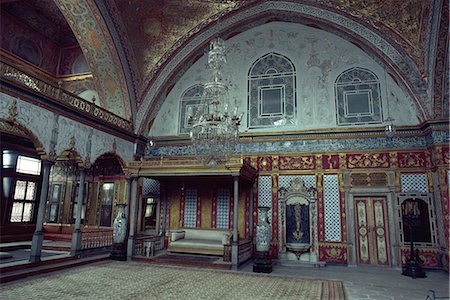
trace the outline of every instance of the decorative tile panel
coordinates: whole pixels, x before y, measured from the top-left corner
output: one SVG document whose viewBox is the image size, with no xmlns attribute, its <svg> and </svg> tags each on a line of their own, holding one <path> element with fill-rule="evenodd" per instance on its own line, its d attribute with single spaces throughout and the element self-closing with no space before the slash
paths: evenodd
<svg viewBox="0 0 450 300">
<path fill-rule="evenodd" d="M 262 171 L 270 171 L 272 170 L 273 162 L 273 158 L 271 157 L 258 157 L 257 160 L 257 170 Z"/>
<path fill-rule="evenodd" d="M 216 228 L 220 228 L 227 229 L 229 228 L 229 218 L 230 190 L 228 189 L 219 189 L 218 191 L 217 202 L 217 219 Z"/>
<path fill-rule="evenodd" d="M 338 175 L 324 175 L 324 211 L 325 233 L 325 240 L 328 241 L 338 242 L 341 241 L 341 234 L 340 201 Z"/>
<path fill-rule="evenodd" d="M 197 200 L 197 190 L 193 189 L 186 189 L 185 203 L 184 218 L 184 227 L 190 227 L 195 228 L 196 226 Z"/>
<path fill-rule="evenodd" d="M 312 187 L 316 187 L 316 176 L 314 175 L 288 175 L 286 176 L 283 175 L 279 176 L 279 188 L 284 187 L 284 188 L 288 188 L 290 184 L 291 181 L 297 178 L 299 178 L 303 180 L 306 188 Z"/>
<path fill-rule="evenodd" d="M 424 173 L 419 173 L 415 174 L 401 174 L 401 182 L 402 192 L 416 192 L 427 193 L 428 191 L 428 184 L 427 175 Z"/>
<path fill-rule="evenodd" d="M 271 191 L 272 187 L 272 180 L 271 176 L 259 176 L 258 179 L 258 206 L 272 207 L 272 195 Z M 268 218 L 269 222 L 271 222 L 272 210 L 268 210 Z"/>
<path fill-rule="evenodd" d="M 160 193 L 160 184 L 158 180 L 151 179 L 147 178 L 144 178 L 143 181 L 143 195 L 151 194 L 155 195 L 159 195 Z"/>
</svg>

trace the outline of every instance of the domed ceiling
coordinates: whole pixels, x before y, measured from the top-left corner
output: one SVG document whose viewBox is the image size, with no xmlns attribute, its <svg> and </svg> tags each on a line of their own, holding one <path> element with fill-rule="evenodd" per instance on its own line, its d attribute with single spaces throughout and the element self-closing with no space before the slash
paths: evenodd
<svg viewBox="0 0 450 300">
<path fill-rule="evenodd" d="M 386 67 L 412 97 L 428 119 L 448 118 L 448 87 L 448 65 L 446 57 L 448 52 L 448 2 L 441 0 L 410 0 L 406 1 L 384 0 L 295 0 L 281 1 L 257 0 L 109 0 L 53 0 L 74 33 L 68 32 L 64 21 L 52 5 L 45 5 L 50 0 L 38 1 L 20 1 L 2 0 L 2 14 L 8 14 L 23 22 L 61 47 L 66 46 L 75 36 L 87 61 L 103 106 L 113 112 L 134 122 L 136 132 L 141 134 L 157 113 L 163 99 L 186 64 L 191 64 L 203 54 L 209 38 L 217 34 L 227 38 L 264 22 L 280 21 L 301 23 L 334 33 L 345 38 L 364 50 Z M 33 10 L 52 22 L 17 15 L 11 7 L 22 2 L 27 2 L 27 10 Z M 2 25 L 2 34 L 7 30 Z"/>
</svg>

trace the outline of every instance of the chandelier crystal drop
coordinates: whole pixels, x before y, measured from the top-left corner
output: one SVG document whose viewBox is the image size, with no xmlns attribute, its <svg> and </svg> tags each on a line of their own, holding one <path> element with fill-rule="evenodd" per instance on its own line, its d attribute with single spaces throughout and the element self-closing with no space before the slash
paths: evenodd
<svg viewBox="0 0 450 300">
<path fill-rule="evenodd" d="M 237 106 L 231 99 L 229 95 L 229 89 L 223 77 L 222 70 L 226 62 L 224 40 L 217 38 L 210 42 L 210 47 L 208 55 L 208 66 L 212 73 L 210 81 L 204 84 L 204 88 L 201 103 L 194 114 L 191 106 L 187 110 L 188 123 L 191 128 L 190 135 L 195 154 L 204 164 L 213 167 L 225 162 L 234 151 L 236 146 L 239 142 L 239 127 L 243 113 L 239 114 Z"/>
</svg>

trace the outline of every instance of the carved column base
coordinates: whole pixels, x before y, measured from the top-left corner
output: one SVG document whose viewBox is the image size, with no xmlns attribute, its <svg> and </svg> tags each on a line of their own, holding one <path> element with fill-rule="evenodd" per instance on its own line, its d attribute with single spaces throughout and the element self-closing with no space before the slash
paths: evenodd
<svg viewBox="0 0 450 300">
<path fill-rule="evenodd" d="M 413 278 L 424 278 L 427 276 L 426 275 L 421 266 L 421 264 L 413 260 L 411 260 L 407 262 L 405 266 L 403 266 L 402 275 L 409 276 L 410 276 Z"/>
<path fill-rule="evenodd" d="M 127 260 L 127 254 L 126 247 L 126 243 L 113 243 L 112 248 L 111 255 L 110 253 L 110 258 L 114 260 L 125 261 Z"/>
<path fill-rule="evenodd" d="M 256 252 L 256 257 L 253 264 L 253 272 L 262 273 L 271 273 L 272 271 L 272 262 L 270 258 L 269 257 L 269 253 L 267 252 Z"/>
</svg>

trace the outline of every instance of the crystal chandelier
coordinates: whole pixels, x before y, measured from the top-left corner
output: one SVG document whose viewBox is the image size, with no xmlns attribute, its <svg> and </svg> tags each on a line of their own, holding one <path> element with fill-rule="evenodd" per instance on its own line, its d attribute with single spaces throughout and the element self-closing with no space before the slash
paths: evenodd
<svg viewBox="0 0 450 300">
<path fill-rule="evenodd" d="M 239 142 L 239 126 L 243 113 L 238 115 L 238 109 L 235 103 L 231 103 L 228 91 L 228 87 L 223 78 L 222 69 L 226 62 L 224 40 L 217 38 L 210 42 L 210 49 L 208 55 L 208 66 L 212 73 L 211 80 L 204 84 L 204 89 L 201 102 L 197 110 L 194 114 L 190 106 L 187 111 L 188 123 L 191 127 L 190 135 L 195 154 L 204 164 L 213 167 L 225 162 L 234 151 L 236 146 Z M 230 105 L 235 105 L 230 113 L 229 111 Z"/>
</svg>

